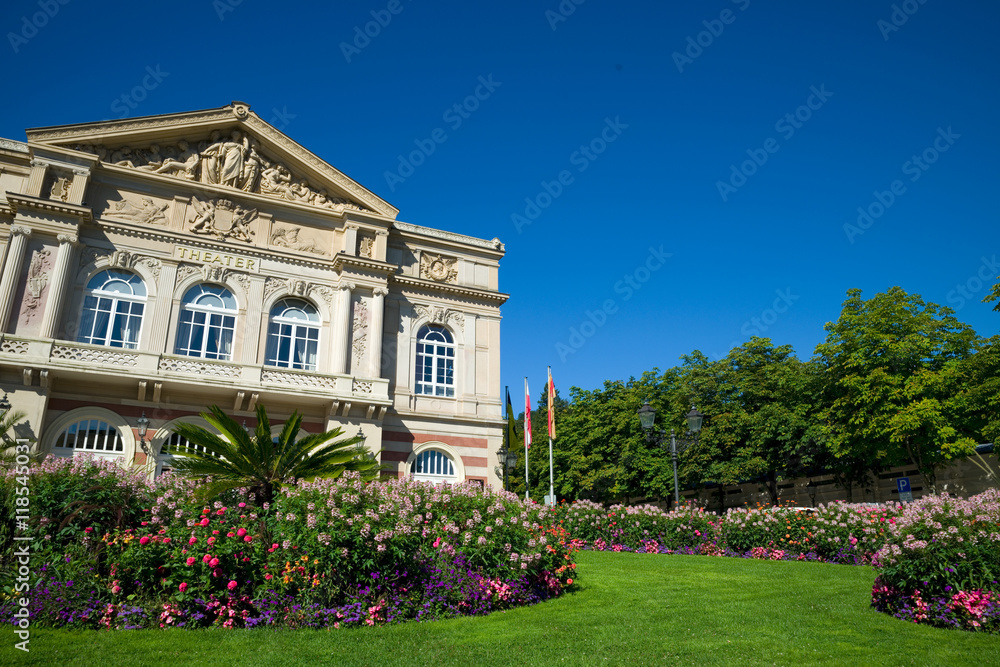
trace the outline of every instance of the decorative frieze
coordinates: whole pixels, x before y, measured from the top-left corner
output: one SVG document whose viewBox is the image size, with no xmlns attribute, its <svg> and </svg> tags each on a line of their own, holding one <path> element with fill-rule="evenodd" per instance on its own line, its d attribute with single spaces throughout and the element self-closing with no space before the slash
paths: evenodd
<svg viewBox="0 0 1000 667">
<path fill-rule="evenodd" d="M 141 224 L 156 224 L 163 225 L 167 223 L 167 211 L 171 202 L 156 203 L 152 198 L 142 197 L 137 203 L 125 195 L 118 201 L 109 201 L 108 205 L 101 215 L 102 218 L 108 218 Z"/>
<path fill-rule="evenodd" d="M 421 277 L 439 282 L 450 283 L 455 283 L 457 280 L 458 272 L 456 267 L 457 259 L 445 257 L 428 253 L 422 253 L 420 260 L 420 265 Z"/>
<path fill-rule="evenodd" d="M 191 201 L 191 206 L 193 213 L 188 223 L 188 229 L 191 233 L 216 237 L 220 240 L 237 240 L 252 243 L 255 232 L 250 226 L 257 217 L 257 209 L 247 208 L 229 199 L 222 198 L 207 200 L 203 202 L 192 196 Z"/>
</svg>

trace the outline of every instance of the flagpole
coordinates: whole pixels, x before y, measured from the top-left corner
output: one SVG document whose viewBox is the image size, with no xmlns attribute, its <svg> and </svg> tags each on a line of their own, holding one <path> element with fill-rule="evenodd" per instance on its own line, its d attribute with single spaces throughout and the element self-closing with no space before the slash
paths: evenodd
<svg viewBox="0 0 1000 667">
<path fill-rule="evenodd" d="M 528 453 L 531 439 L 530 426 L 530 395 L 528 391 L 528 381 L 526 376 L 524 379 L 525 387 L 526 405 L 525 428 L 525 435 L 524 439 L 525 447 L 525 501 L 530 500 L 530 491 L 529 468 Z"/>
<path fill-rule="evenodd" d="M 549 457 L 550 477 L 549 500 L 549 504 L 555 505 L 554 483 L 553 460 L 552 423 L 551 415 L 554 409 L 552 402 L 554 391 L 552 384 L 552 380 L 551 367 L 548 367 L 548 396 L 547 400 L 548 406 L 548 411 L 550 416 L 548 432 L 549 438 Z"/>
</svg>

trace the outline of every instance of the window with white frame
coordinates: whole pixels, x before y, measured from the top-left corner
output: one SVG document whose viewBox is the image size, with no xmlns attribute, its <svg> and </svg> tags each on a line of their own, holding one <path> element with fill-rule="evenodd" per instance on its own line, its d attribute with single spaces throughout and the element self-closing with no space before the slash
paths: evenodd
<svg viewBox="0 0 1000 667">
<path fill-rule="evenodd" d="M 429 481 L 435 483 L 447 482 L 452 483 L 457 481 L 454 462 L 448 455 L 438 449 L 426 449 L 418 454 L 411 465 L 411 474 L 416 481 Z"/>
<path fill-rule="evenodd" d="M 415 393 L 445 397 L 454 397 L 455 385 L 454 363 L 455 359 L 455 345 L 451 334 L 445 327 L 436 325 L 424 325 L 418 332 L 416 348 L 416 368 Z"/>
<path fill-rule="evenodd" d="M 231 360 L 236 318 L 238 311 L 237 303 L 233 294 L 222 286 L 207 284 L 200 284 L 192 287 L 185 294 L 182 301 L 176 347 L 177 354 L 227 361 Z"/>
<path fill-rule="evenodd" d="M 287 298 L 281 300 L 271 309 L 265 361 L 266 365 L 303 370 L 316 371 L 320 319 L 316 308 L 304 300 Z"/>
<path fill-rule="evenodd" d="M 122 435 L 117 427 L 101 419 L 93 417 L 86 417 L 69 425 L 57 437 L 53 444 L 53 454 L 62 457 L 71 457 L 77 453 L 84 453 L 109 458 L 116 458 L 124 455 L 124 443 Z"/>
<path fill-rule="evenodd" d="M 132 349 L 137 348 L 147 294 L 143 280 L 136 274 L 128 271 L 109 269 L 100 272 L 93 276 L 87 284 L 77 341 L 87 343 Z"/>
<path fill-rule="evenodd" d="M 172 433 L 163 443 L 160 447 L 160 452 L 156 459 L 156 466 L 154 476 L 158 477 L 172 469 L 175 457 L 182 456 L 184 451 L 193 451 L 201 453 L 207 453 L 207 450 L 201 446 L 195 445 L 178 433 Z"/>
</svg>

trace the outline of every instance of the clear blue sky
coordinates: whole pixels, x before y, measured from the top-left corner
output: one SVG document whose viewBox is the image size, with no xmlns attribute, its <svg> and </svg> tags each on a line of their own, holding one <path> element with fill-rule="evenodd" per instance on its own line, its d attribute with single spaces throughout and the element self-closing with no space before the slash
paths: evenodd
<svg viewBox="0 0 1000 667">
<path fill-rule="evenodd" d="M 48 0 L 51 17 L 38 16 L 46 2 L 14 0 L 0 10 L 7 96 L 0 136 L 23 139 L 24 128 L 217 107 L 240 99 L 302 144 L 399 208 L 401 220 L 506 242 L 500 288 L 512 295 L 503 309 L 503 381 L 520 404 L 522 377 L 529 376 L 537 400 L 548 364 L 562 393 L 672 365 L 695 348 L 717 358 L 756 331 L 809 357 L 852 286 L 869 296 L 895 285 L 951 307 L 983 336 L 998 333 L 1000 316 L 980 301 L 1000 271 L 997 186 L 1000 125 L 997 121 L 1000 5 L 973 0 L 896 2 L 849 1 L 815 3 L 738 0 L 612 3 L 605 0 L 478 3 L 422 0 L 266 3 L 259 0 L 152 3 Z M 447 139 L 401 181 L 385 176 L 439 127 Z M 890 205 L 854 234 L 859 206 L 880 213 L 875 191 Z M 544 205 L 530 225 L 516 226 L 512 214 L 526 215 L 526 197 Z M 374 13 L 385 23 L 368 42 L 358 38 Z M 600 327 L 583 325 L 608 302 L 610 312 Z M 120 100 L 146 80 L 141 102 Z M 469 112 L 448 111 L 478 91 Z M 752 175 L 733 178 L 731 165 Z M 558 195 L 547 201 L 543 181 Z"/>
</svg>

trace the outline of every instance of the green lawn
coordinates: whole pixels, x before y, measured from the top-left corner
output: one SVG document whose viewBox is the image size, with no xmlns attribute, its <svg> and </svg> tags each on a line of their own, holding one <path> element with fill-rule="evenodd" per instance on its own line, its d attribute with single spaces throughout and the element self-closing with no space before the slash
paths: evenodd
<svg viewBox="0 0 1000 667">
<path fill-rule="evenodd" d="M 869 609 L 869 594 L 874 575 L 872 569 L 814 563 L 776 562 L 721 558 L 583 552 L 578 554 L 579 590 L 555 601 L 487 617 L 336 631 L 158 631 L 104 632 L 32 631 L 30 655 L 12 649 L 12 633 L 5 631 L 0 663 L 58 665 L 131 665 L 160 664 L 239 665 L 334 664 L 341 665 L 444 664 L 479 665 L 502 664 L 661 664 L 1000 665 L 1000 637 L 934 629 L 901 622 Z"/>
</svg>

